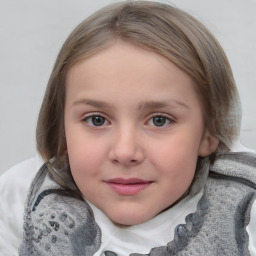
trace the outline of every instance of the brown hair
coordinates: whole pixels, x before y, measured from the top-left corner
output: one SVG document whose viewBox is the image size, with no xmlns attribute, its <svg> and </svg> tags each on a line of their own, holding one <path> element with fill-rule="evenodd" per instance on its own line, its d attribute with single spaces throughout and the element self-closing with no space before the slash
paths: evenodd
<svg viewBox="0 0 256 256">
<path fill-rule="evenodd" d="M 36 134 L 38 150 L 47 163 L 53 157 L 56 163 L 61 163 L 63 158 L 67 160 L 65 156 L 66 146 L 64 126 L 65 80 L 69 68 L 76 63 L 107 47 L 116 38 L 134 43 L 139 46 L 164 56 L 190 75 L 195 81 L 196 85 L 195 89 L 200 98 L 204 113 L 205 123 L 210 133 L 220 140 L 218 151 L 228 150 L 231 146 L 233 140 L 239 135 L 240 127 L 240 107 L 239 98 L 230 65 L 222 48 L 212 34 L 197 20 L 185 12 L 166 4 L 148 1 L 126 1 L 110 5 L 100 10 L 85 20 L 70 34 L 59 53 L 51 75 L 49 81 L 39 115 Z"/>
</svg>

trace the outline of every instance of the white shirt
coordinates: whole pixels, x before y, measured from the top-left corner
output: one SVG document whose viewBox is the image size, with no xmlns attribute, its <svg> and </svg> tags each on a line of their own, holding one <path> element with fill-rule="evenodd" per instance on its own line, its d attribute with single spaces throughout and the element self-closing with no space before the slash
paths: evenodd
<svg viewBox="0 0 256 256">
<path fill-rule="evenodd" d="M 142 224 L 125 228 L 121 228 L 113 224 L 104 213 L 92 205 L 96 220 L 102 231 L 102 243 L 100 249 L 94 256 L 104 256 L 103 251 L 108 250 L 113 250 L 121 256 L 124 255 L 126 256 L 133 252 L 144 253 L 148 253 L 150 248 L 164 245 L 173 239 L 174 229 L 177 224 L 185 223 L 185 217 L 190 213 L 195 211 L 199 200 L 203 192 L 202 190 L 192 198 L 187 197 L 178 204 L 149 221 Z M 22 162 L 3 174 L 0 178 L 0 256 L 18 256 L 18 249 L 22 241 L 24 205 L 29 188 L 33 178 L 41 166 L 43 162 L 41 158 L 37 156 L 28 160 Z M 251 214 L 251 219 L 247 229 L 249 236 L 249 250 L 252 256 L 256 256 L 256 202 L 253 203 Z M 172 219 L 173 221 L 167 223 L 166 219 Z"/>
</svg>

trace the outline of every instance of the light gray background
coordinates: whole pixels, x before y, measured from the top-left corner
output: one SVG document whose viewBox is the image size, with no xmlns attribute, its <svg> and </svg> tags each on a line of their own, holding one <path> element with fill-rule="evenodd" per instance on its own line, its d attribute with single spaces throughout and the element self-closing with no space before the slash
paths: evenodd
<svg viewBox="0 0 256 256">
<path fill-rule="evenodd" d="M 83 0 L 0 0 L 0 174 L 13 165 L 35 154 L 35 131 L 37 116 L 49 75 L 57 54 L 63 42 L 74 27 L 87 16 L 106 4 L 118 1 L 104 0 L 91 1 Z M 161 2 L 170 3 L 187 11 L 203 22 L 215 35 L 222 45 L 230 60 L 239 90 L 243 108 L 243 119 L 241 133 L 241 143 L 250 148 L 256 149 L 256 120 L 255 116 L 256 102 L 256 0 L 173 0 Z"/>
</svg>

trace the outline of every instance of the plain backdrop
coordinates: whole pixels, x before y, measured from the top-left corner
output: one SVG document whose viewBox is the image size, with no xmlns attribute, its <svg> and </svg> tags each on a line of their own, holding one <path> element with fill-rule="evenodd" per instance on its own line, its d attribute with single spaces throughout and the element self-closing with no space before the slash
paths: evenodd
<svg viewBox="0 0 256 256">
<path fill-rule="evenodd" d="M 35 146 L 35 130 L 37 117 L 44 92 L 55 59 L 62 44 L 73 28 L 85 18 L 101 7 L 116 1 L 106 0 L 89 1 L 83 0 L 0 0 L 0 174 L 18 162 L 34 155 L 36 151 Z M 199 19 L 211 30 L 220 42 L 227 54 L 231 64 L 240 94 L 243 110 L 243 116 L 241 132 L 241 143 L 250 148 L 256 149 L 256 37 L 256 0 L 172 0 L 162 2 L 172 4 L 185 10 Z"/>
</svg>

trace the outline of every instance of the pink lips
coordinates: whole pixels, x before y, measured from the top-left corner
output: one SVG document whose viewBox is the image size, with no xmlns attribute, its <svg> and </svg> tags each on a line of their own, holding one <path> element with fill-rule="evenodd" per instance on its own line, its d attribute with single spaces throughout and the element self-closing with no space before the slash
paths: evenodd
<svg viewBox="0 0 256 256">
<path fill-rule="evenodd" d="M 116 178 L 117 179 L 112 179 L 105 181 L 114 191 L 121 195 L 133 195 L 138 193 L 142 190 L 146 188 L 152 183 L 151 181 L 147 181 L 135 178 L 128 179 Z"/>
</svg>

